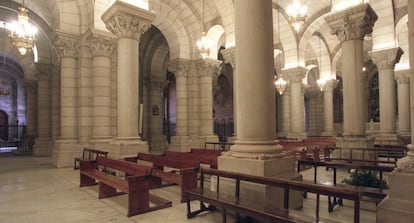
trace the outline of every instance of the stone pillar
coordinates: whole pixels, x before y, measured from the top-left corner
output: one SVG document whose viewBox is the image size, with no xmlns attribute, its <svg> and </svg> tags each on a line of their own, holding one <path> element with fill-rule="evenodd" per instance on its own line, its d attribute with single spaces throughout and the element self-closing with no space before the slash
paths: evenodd
<svg viewBox="0 0 414 223">
<path fill-rule="evenodd" d="M 397 167 L 394 172 L 390 173 L 388 176 L 388 181 L 390 188 L 388 195 L 377 207 L 377 223 L 395 223 L 397 218 L 399 223 L 409 223 L 413 221 L 414 217 L 414 146 L 413 141 L 410 142 L 412 143 L 407 146 L 409 150 L 406 157 L 405 157 L 397 161 Z M 414 42 L 414 18 L 414 1 L 408 1 L 408 25 L 409 41 L 410 43 Z M 409 45 L 410 78 L 414 80 L 414 45 L 409 43 Z M 414 81 L 410 81 L 410 102 L 411 116 L 414 116 L 414 107 L 412 106 L 414 103 Z M 414 139 L 414 120 L 412 117 L 411 122 L 411 140 Z"/>
<path fill-rule="evenodd" d="M 401 137 L 406 139 L 411 137 L 410 136 L 410 122 L 411 124 L 410 117 L 410 103 L 410 87 L 409 85 L 410 81 L 409 74 L 409 70 L 400 70 L 395 72 L 395 78 L 397 82 L 398 112 L 398 127 L 397 132 Z"/>
<path fill-rule="evenodd" d="M 218 136 L 214 134 L 213 127 L 214 129 L 213 110 L 213 89 L 212 91 L 213 85 L 213 75 L 217 75 L 218 73 L 219 66 L 221 62 L 216 60 L 208 59 L 201 59 L 196 62 L 196 66 L 198 70 L 200 81 L 200 136 L 206 141 L 214 142 L 218 142 Z"/>
<path fill-rule="evenodd" d="M 163 100 L 162 93 L 166 84 L 163 80 L 152 79 L 148 81 L 149 95 L 149 103 L 150 107 L 149 122 L 150 149 L 151 153 L 156 154 L 162 154 L 167 147 L 167 139 L 163 132 Z"/>
<path fill-rule="evenodd" d="M 241 100 L 237 104 L 237 139 L 229 151 L 218 158 L 218 169 L 222 170 L 269 177 L 293 179 L 300 179 L 300 175 L 295 170 L 295 161 L 293 157 L 283 155 L 281 146 L 277 143 L 275 108 L 275 94 L 273 74 L 273 47 L 272 0 L 255 1 L 235 0 L 235 28 L 236 50 L 236 72 L 237 80 L 235 85 L 237 97 Z M 244 185 L 242 193 L 251 198 L 260 196 L 266 199 L 266 203 L 273 206 L 282 207 L 283 201 L 277 196 L 266 196 L 283 193 L 275 188 Z M 290 196 L 292 207 L 300 207 L 301 193 L 292 193 Z M 230 193 L 234 193 L 234 189 L 221 181 L 221 188 Z"/>
<path fill-rule="evenodd" d="M 25 80 L 24 84 L 26 91 L 26 112 L 27 110 L 26 119 L 26 133 L 28 137 L 35 137 L 37 134 L 37 102 L 38 104 L 37 97 L 37 81 L 33 80 Z"/>
<path fill-rule="evenodd" d="M 60 76 L 58 71 L 58 67 L 57 65 L 53 65 L 51 71 L 51 102 L 51 136 L 52 140 L 56 140 L 59 138 L 60 132 Z"/>
<path fill-rule="evenodd" d="M 331 136 L 335 137 L 337 134 L 334 128 L 334 121 L 333 100 L 333 91 L 336 87 L 337 85 L 337 81 L 335 80 L 330 80 L 325 83 L 323 90 L 324 98 L 324 131 L 322 132 L 322 136 Z"/>
<path fill-rule="evenodd" d="M 155 16 L 153 12 L 136 7 L 120 1 L 117 1 L 103 13 L 102 18 L 108 30 L 118 37 L 117 46 L 118 51 L 117 66 L 117 136 L 114 144 L 118 146 L 114 152 L 117 156 L 127 156 L 132 154 L 136 154 L 137 151 L 148 152 L 148 144 L 140 139 L 139 134 L 139 87 L 139 41 L 142 33 L 149 29 Z"/>
<path fill-rule="evenodd" d="M 283 93 L 280 98 L 281 98 L 281 102 L 282 112 L 281 114 L 282 118 L 278 120 L 282 121 L 281 122 L 281 128 L 278 134 L 279 134 L 280 137 L 288 137 L 290 130 L 290 118 L 291 120 L 290 105 L 291 102 L 290 97 L 290 87 L 291 86 L 287 85 L 284 92 Z M 288 78 L 284 78 L 285 80 Z"/>
<path fill-rule="evenodd" d="M 169 62 L 168 69 L 169 71 L 175 74 L 176 82 L 176 135 L 171 138 L 171 143 L 169 149 L 177 151 L 189 151 L 188 144 L 189 137 L 188 134 L 188 105 L 187 101 L 188 97 L 187 86 L 188 71 L 190 67 L 190 62 L 186 60 L 182 59 L 176 59 Z"/>
<path fill-rule="evenodd" d="M 55 44 L 57 50 L 60 58 L 60 132 L 59 139 L 55 143 L 55 148 L 52 154 L 52 163 L 57 167 L 68 167 L 73 165 L 73 158 L 78 155 L 79 148 L 78 133 L 78 113 L 77 74 L 77 61 L 79 49 L 79 38 L 70 34 L 58 33 L 58 34 Z"/>
<path fill-rule="evenodd" d="M 290 127 L 289 132 L 287 137 L 291 139 L 295 139 L 296 140 L 301 141 L 306 138 L 306 134 L 304 130 L 304 115 L 303 111 L 304 103 L 304 95 L 302 91 L 302 82 L 305 77 L 307 72 L 306 68 L 301 67 L 292 68 L 288 69 L 282 71 L 284 76 L 286 76 L 289 78 L 290 100 Z"/>
<path fill-rule="evenodd" d="M 50 102 L 51 98 L 51 84 L 50 78 L 51 72 L 50 65 L 42 64 L 36 64 L 36 67 L 39 72 L 37 76 L 38 83 L 37 88 L 38 95 L 37 110 L 37 118 L 38 122 L 37 126 L 38 132 L 33 149 L 33 155 L 38 156 L 52 156 L 51 126 L 51 106 Z"/>
<path fill-rule="evenodd" d="M 365 124 L 367 120 L 367 116 L 365 107 L 367 106 L 367 98 L 365 94 L 366 83 L 364 77 L 362 69 L 364 64 L 363 41 L 365 35 L 372 33 L 373 26 L 377 18 L 376 14 L 368 3 L 364 3 L 344 10 L 336 12 L 326 17 L 325 19 L 331 29 L 331 33 L 336 35 L 341 42 L 342 50 L 342 58 L 348 58 L 343 61 L 341 71 L 343 75 L 343 105 L 344 109 L 343 132 L 343 138 L 337 140 L 337 146 L 346 148 L 353 147 L 371 147 L 374 141 L 366 139 L 365 130 Z"/>
<path fill-rule="evenodd" d="M 93 59 L 92 63 L 93 75 L 93 84 L 92 88 L 93 102 L 93 113 L 92 143 L 107 143 L 112 139 L 111 126 L 111 94 L 110 90 L 111 82 L 110 78 L 111 70 L 111 58 L 114 48 L 114 39 L 108 36 L 96 34 L 92 34 L 88 39 L 89 44 Z"/>
<path fill-rule="evenodd" d="M 233 127 L 234 131 L 233 132 L 233 136 L 228 138 L 228 141 L 234 142 L 236 140 L 237 134 L 237 106 L 238 98 L 236 88 L 236 82 L 237 78 L 236 73 L 236 62 L 235 51 L 235 47 L 230 47 L 232 48 L 228 48 L 221 51 L 223 56 L 225 60 L 224 62 L 230 64 L 233 70 L 233 119 Z"/>
<path fill-rule="evenodd" d="M 399 139 L 396 134 L 396 119 L 395 121 L 396 113 L 396 100 L 395 89 L 394 70 L 395 64 L 398 62 L 403 52 L 400 47 L 393 47 L 395 48 L 390 48 L 373 51 L 372 50 L 369 54 L 373 61 L 377 66 L 379 74 L 379 79 L 380 119 L 380 133 L 375 141 L 383 141 L 385 142 L 380 144 L 389 143 L 393 144 L 398 143 Z"/>
</svg>

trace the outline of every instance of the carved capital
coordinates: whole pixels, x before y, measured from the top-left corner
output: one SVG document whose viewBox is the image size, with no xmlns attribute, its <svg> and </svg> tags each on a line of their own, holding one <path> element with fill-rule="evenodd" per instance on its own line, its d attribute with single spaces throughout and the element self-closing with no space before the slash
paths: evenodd
<svg viewBox="0 0 414 223">
<path fill-rule="evenodd" d="M 176 77 L 186 77 L 188 76 L 188 72 L 191 64 L 190 61 L 189 61 L 185 59 L 179 59 L 181 58 L 173 60 L 168 64 L 168 70 L 173 73 L 174 73 Z"/>
<path fill-rule="evenodd" d="M 224 58 L 224 62 L 227 63 L 229 63 L 232 67 L 234 70 L 236 67 L 236 62 L 235 51 L 235 47 L 230 47 L 232 48 L 229 48 L 221 50 L 221 52 Z"/>
<path fill-rule="evenodd" d="M 94 57 L 95 56 L 100 56 L 111 57 L 112 53 L 115 48 L 115 39 L 105 36 L 97 34 L 92 34 L 88 39 L 89 46 L 90 50 Z"/>
<path fill-rule="evenodd" d="M 116 1 L 101 17 L 105 24 L 107 29 L 115 35 L 120 38 L 133 38 L 139 41 L 141 34 L 148 30 L 150 28 L 151 24 L 155 17 L 155 13 L 147 10 L 142 9 L 121 1 Z"/>
<path fill-rule="evenodd" d="M 401 70 L 395 71 L 395 78 L 397 82 L 398 86 L 400 84 L 409 84 L 410 80 L 410 69 L 404 69 L 406 70 Z"/>
<path fill-rule="evenodd" d="M 331 93 L 333 92 L 333 88 L 334 90 L 337 86 L 337 82 L 338 84 L 337 80 L 333 79 L 329 80 L 328 79 L 325 83 L 324 88 L 323 86 L 323 91 L 326 93 Z"/>
<path fill-rule="evenodd" d="M 61 57 L 70 57 L 77 58 L 79 54 L 80 46 L 80 38 L 76 36 L 68 34 L 66 34 L 58 32 L 54 43 L 56 50 L 57 48 L 58 56 Z"/>
<path fill-rule="evenodd" d="M 331 15 L 326 17 L 325 20 L 328 24 L 331 29 L 331 34 L 336 35 L 341 42 L 349 40 L 363 40 L 364 36 L 368 34 L 372 33 L 374 24 L 378 18 L 378 17 L 374 11 L 368 3 L 365 3 L 342 11 L 336 12 Z"/>
<path fill-rule="evenodd" d="M 282 74 L 283 76 L 288 78 L 291 83 L 302 83 L 302 81 L 305 77 L 308 70 L 306 68 L 302 67 L 294 67 L 296 68 L 291 68 L 282 70 Z"/>
<path fill-rule="evenodd" d="M 217 75 L 219 71 L 219 67 L 221 63 L 221 61 L 209 59 L 200 59 L 195 62 L 195 65 L 198 71 L 199 77 L 208 76 L 212 77 L 213 75 Z"/>
<path fill-rule="evenodd" d="M 388 69 L 392 69 L 394 68 L 396 63 L 398 63 L 403 53 L 402 49 L 399 47 L 393 47 L 395 48 L 380 49 L 382 50 L 373 51 L 369 52 L 369 55 L 373 61 L 377 66 L 379 70 Z"/>
</svg>

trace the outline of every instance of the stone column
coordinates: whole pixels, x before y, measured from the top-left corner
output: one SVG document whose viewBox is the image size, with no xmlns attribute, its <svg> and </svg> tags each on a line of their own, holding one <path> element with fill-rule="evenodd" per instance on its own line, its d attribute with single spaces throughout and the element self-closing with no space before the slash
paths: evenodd
<svg viewBox="0 0 414 223">
<path fill-rule="evenodd" d="M 410 81 L 409 74 L 409 70 L 400 70 L 395 72 L 395 78 L 397 82 L 398 112 L 398 127 L 397 132 L 401 137 L 406 139 L 411 137 L 410 136 L 410 122 L 411 124 L 410 117 L 410 103 L 410 87 L 409 85 Z"/>
<path fill-rule="evenodd" d="M 38 156 L 52 156 L 51 125 L 51 106 L 50 102 L 51 98 L 51 79 L 50 81 L 51 72 L 50 65 L 42 64 L 36 64 L 36 67 L 39 72 L 37 76 L 38 83 L 37 88 L 38 95 L 37 110 L 37 118 L 38 122 L 37 127 L 38 131 L 37 137 L 35 143 L 33 147 L 33 155 Z"/>
<path fill-rule="evenodd" d="M 102 18 L 108 30 L 118 37 L 117 46 L 118 51 L 117 66 L 117 135 L 115 144 L 119 146 L 115 152 L 119 156 L 125 156 L 129 154 L 134 154 L 138 150 L 143 151 L 148 151 L 148 144 L 142 141 L 139 136 L 139 89 L 139 41 L 142 33 L 149 29 L 155 16 L 153 12 L 136 7 L 120 1 L 117 1 L 103 13 Z"/>
<path fill-rule="evenodd" d="M 108 142 L 112 139 L 111 126 L 111 94 L 110 90 L 111 82 L 110 78 L 111 70 L 111 58 L 114 48 L 114 39 L 108 36 L 96 34 L 92 34 L 88 39 L 89 44 L 93 59 L 92 63 L 93 75 L 93 84 L 92 88 L 93 102 L 93 114 L 92 143 L 103 143 Z"/>
<path fill-rule="evenodd" d="M 163 101 L 162 93 L 166 84 L 164 80 L 151 79 L 148 81 L 149 95 L 149 109 L 150 107 L 149 121 L 150 151 L 154 154 L 162 154 L 167 147 L 167 139 L 163 132 Z"/>
<path fill-rule="evenodd" d="M 390 173 L 388 176 L 388 181 L 390 189 L 388 195 L 377 207 L 377 223 L 395 223 L 397 218 L 399 223 L 410 223 L 414 217 L 414 145 L 413 141 L 414 137 L 414 118 L 411 118 L 411 143 L 407 146 L 409 150 L 406 157 L 405 157 L 397 161 L 397 167 L 394 172 Z M 414 18 L 414 1 L 408 1 L 408 28 L 409 42 L 412 43 L 414 42 Z M 410 78 L 414 80 L 414 45 L 409 43 L 409 45 Z M 410 103 L 411 117 L 414 116 L 414 90 L 414 81 L 410 81 Z M 408 104 L 404 105 L 408 107 Z"/>
<path fill-rule="evenodd" d="M 283 93 L 280 98 L 281 98 L 281 104 L 282 110 L 281 114 L 282 118 L 278 120 L 282 121 L 281 122 L 281 128 L 279 132 L 279 137 L 288 137 L 290 130 L 290 118 L 291 120 L 290 105 L 291 102 L 290 97 L 290 87 L 291 86 L 287 85 L 284 92 Z M 282 77 L 286 80 L 288 78 Z"/>
<path fill-rule="evenodd" d="M 373 51 L 372 50 L 369 54 L 373 61 L 377 66 L 379 74 L 379 79 L 380 119 L 380 134 L 376 140 L 377 141 L 384 141 L 384 143 L 389 143 L 394 141 L 395 144 L 399 140 L 396 134 L 396 109 L 395 108 L 396 102 L 394 72 L 395 65 L 399 60 L 403 52 L 400 47 L 393 47 L 395 48 L 390 48 Z"/>
<path fill-rule="evenodd" d="M 55 44 L 57 50 L 60 58 L 60 132 L 59 139 L 55 143 L 55 148 L 52 154 L 52 162 L 57 167 L 67 167 L 73 165 L 73 158 L 78 155 L 79 148 L 78 133 L 78 109 L 77 78 L 77 61 L 79 49 L 79 38 L 70 34 L 58 33 L 58 34 Z"/>
<path fill-rule="evenodd" d="M 52 66 L 51 83 L 51 104 L 50 102 L 51 110 L 51 136 L 52 140 L 56 140 L 59 138 L 60 132 L 60 77 L 58 69 L 58 67 L 56 64 Z"/>
<path fill-rule="evenodd" d="M 306 134 L 304 130 L 304 115 L 303 111 L 304 103 L 304 98 L 302 90 L 302 82 L 305 77 L 307 72 L 306 68 L 301 67 L 292 68 L 288 69 L 282 71 L 284 76 L 289 77 L 290 101 L 290 127 L 289 132 L 287 137 L 293 139 L 300 141 L 306 138 Z"/>
<path fill-rule="evenodd" d="M 364 35 L 372 33 L 373 26 L 377 18 L 376 14 L 368 3 L 364 3 L 351 8 L 336 12 L 326 17 L 325 19 L 331 29 L 331 33 L 336 35 L 341 42 L 342 50 L 342 58 L 348 58 L 343 60 L 341 71 L 343 75 L 343 103 L 344 109 L 343 132 L 344 138 L 337 140 L 337 146 L 342 147 L 368 147 L 372 146 L 372 140 L 368 140 L 365 136 L 365 124 L 367 120 L 367 114 L 365 113 L 367 104 L 367 99 L 365 93 L 366 84 L 362 69 L 364 61 L 363 44 Z"/>
<path fill-rule="evenodd" d="M 38 104 L 37 97 L 37 81 L 33 80 L 25 80 L 24 85 L 24 86 L 26 90 L 26 112 L 27 110 L 26 117 L 26 133 L 28 137 L 35 137 L 37 134 L 37 102 Z"/>
<path fill-rule="evenodd" d="M 172 137 L 171 142 L 169 149 L 177 151 L 185 151 L 189 150 L 188 145 L 188 138 L 189 140 L 188 131 L 188 104 L 187 102 L 188 98 L 187 85 L 188 71 L 190 67 L 190 62 L 186 60 L 182 59 L 176 59 L 169 62 L 168 69 L 169 71 L 175 74 L 176 82 L 176 135 Z"/>
<path fill-rule="evenodd" d="M 218 138 L 217 135 L 214 135 L 213 126 L 214 128 L 213 111 L 213 89 L 212 91 L 213 85 L 213 75 L 217 75 L 218 73 L 219 66 L 221 62 L 216 60 L 208 59 L 201 59 L 196 62 L 196 66 L 198 70 L 200 81 L 200 136 L 206 141 L 218 142 Z"/>
<path fill-rule="evenodd" d="M 324 131 L 322 132 L 322 136 L 336 136 L 337 134 L 334 128 L 334 121 L 333 100 L 333 91 L 336 87 L 337 85 L 337 81 L 335 80 L 330 80 L 325 83 L 323 90 L 324 98 Z"/>
<path fill-rule="evenodd" d="M 273 50 L 273 37 L 272 0 L 255 1 L 235 0 L 235 15 L 236 65 L 236 95 L 240 100 L 237 104 L 237 139 L 229 151 L 218 158 L 218 169 L 261 176 L 292 179 L 301 179 L 295 170 L 295 161 L 293 157 L 284 155 L 281 148 L 276 139 L 275 94 L 273 74 L 274 67 Z M 267 196 L 270 194 L 281 193 L 281 191 L 268 187 L 260 188 L 250 185 L 242 185 L 243 193 L 248 196 L 253 197 L 261 196 L 266 198 L 266 203 L 280 208 L 284 202 L 275 196 Z M 301 193 L 290 193 L 292 207 L 300 207 Z M 226 185 L 221 181 L 221 189 Z M 234 193 L 233 188 L 229 187 L 229 191 Z"/>
<path fill-rule="evenodd" d="M 233 70 L 233 119 L 233 127 L 234 131 L 233 132 L 233 136 L 228 138 L 228 141 L 234 142 L 236 140 L 237 134 L 237 106 L 238 98 L 236 88 L 236 82 L 237 78 L 236 73 L 236 62 L 235 51 L 235 47 L 231 47 L 223 50 L 221 52 L 225 60 L 224 62 L 230 64 Z"/>
</svg>

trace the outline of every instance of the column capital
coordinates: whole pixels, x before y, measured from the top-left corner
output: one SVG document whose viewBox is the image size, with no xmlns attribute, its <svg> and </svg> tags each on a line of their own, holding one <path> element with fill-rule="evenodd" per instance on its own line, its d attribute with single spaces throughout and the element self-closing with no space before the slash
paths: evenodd
<svg viewBox="0 0 414 223">
<path fill-rule="evenodd" d="M 363 40 L 364 36 L 368 34 L 372 33 L 374 24 L 378 18 L 375 12 L 368 3 L 364 3 L 351 8 L 346 9 L 342 11 L 336 12 L 324 18 L 328 24 L 331 29 L 331 34 L 336 35 L 341 42 L 352 40 Z"/>
<path fill-rule="evenodd" d="M 305 78 L 306 74 L 308 71 L 306 68 L 302 67 L 296 67 L 294 68 L 283 69 L 282 71 L 282 75 L 287 78 L 288 78 L 290 82 L 295 83 L 302 83 L 302 80 Z"/>
<path fill-rule="evenodd" d="M 392 47 L 394 48 L 379 49 L 381 50 L 371 51 L 370 50 L 369 55 L 373 61 L 377 66 L 379 70 L 388 69 L 392 69 L 394 68 L 396 63 L 398 63 L 403 53 L 402 49 L 399 47 Z"/>
<path fill-rule="evenodd" d="M 330 79 L 332 80 L 327 80 L 325 83 L 325 84 L 323 88 L 324 94 L 325 92 L 327 93 L 331 93 L 333 92 L 333 88 L 334 90 L 337 86 L 337 82 L 338 83 L 336 79 Z"/>
<path fill-rule="evenodd" d="M 198 71 L 199 77 L 208 76 L 212 77 L 215 73 L 217 76 L 219 69 L 219 67 L 221 63 L 221 61 L 210 59 L 206 58 L 208 59 L 200 59 L 195 61 L 195 65 Z"/>
<path fill-rule="evenodd" d="M 105 24 L 107 29 L 119 38 L 133 38 L 139 41 L 141 34 L 148 30 L 150 28 L 151 24 L 155 17 L 155 13 L 151 11 L 139 8 L 124 2 L 120 1 L 116 1 L 112 6 L 105 11 L 101 17 Z"/>
<path fill-rule="evenodd" d="M 222 54 L 224 58 L 224 63 L 227 63 L 231 65 L 234 70 L 236 67 L 236 62 L 235 51 L 236 51 L 234 46 L 232 47 L 228 48 L 220 51 Z"/>
<path fill-rule="evenodd" d="M 54 42 L 54 45 L 57 50 L 59 58 L 60 57 L 70 57 L 77 58 L 79 54 L 80 46 L 80 39 L 79 37 L 74 35 L 61 32 L 58 31 L 56 34 L 56 38 Z"/>
<path fill-rule="evenodd" d="M 86 38 L 88 42 L 89 46 L 89 48 L 93 56 L 101 56 L 108 57 L 110 58 L 116 46 L 115 41 L 116 39 L 112 35 L 104 33 L 100 33 L 99 34 L 97 30 L 91 30 L 88 34 Z"/>
<path fill-rule="evenodd" d="M 399 70 L 395 71 L 395 78 L 397 82 L 397 84 L 409 84 L 410 80 L 410 69 L 405 69 L 403 70 Z"/>
<path fill-rule="evenodd" d="M 189 60 L 180 58 L 178 58 L 169 62 L 168 66 L 168 70 L 173 73 L 174 73 L 176 77 L 179 76 L 186 77 L 188 76 L 188 72 L 190 68 L 191 64 Z"/>
</svg>

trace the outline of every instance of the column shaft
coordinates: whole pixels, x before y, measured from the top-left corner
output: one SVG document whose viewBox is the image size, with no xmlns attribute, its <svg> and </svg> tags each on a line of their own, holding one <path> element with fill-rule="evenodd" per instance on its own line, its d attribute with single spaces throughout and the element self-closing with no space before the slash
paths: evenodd
<svg viewBox="0 0 414 223">
<path fill-rule="evenodd" d="M 334 119 L 333 114 L 334 116 L 333 105 L 333 90 L 336 86 L 336 80 L 331 80 L 326 82 L 324 89 L 324 130 L 323 135 L 337 136 L 336 135 L 336 133 L 334 129 Z"/>
<path fill-rule="evenodd" d="M 276 136 L 275 131 L 275 93 L 273 85 L 273 76 L 268 74 L 273 73 L 273 37 L 271 32 L 272 28 L 272 12 L 271 8 L 272 1 L 268 0 L 260 1 L 260 3 L 251 4 L 251 2 L 239 0 L 235 2 L 236 40 L 236 62 L 236 77 L 237 98 L 243 98 L 243 103 L 237 103 L 237 143 L 256 141 L 257 142 L 263 141 L 269 143 L 275 143 Z M 237 146 L 231 149 L 236 149 Z"/>
<path fill-rule="evenodd" d="M 409 78 L 408 74 L 405 74 L 401 73 L 403 74 L 397 76 L 397 86 L 398 88 L 397 92 L 398 98 L 398 132 L 402 134 L 410 132 L 410 106 L 406 106 L 410 104 L 410 93 Z"/>
<path fill-rule="evenodd" d="M 290 107 L 291 119 L 290 117 L 291 122 L 290 129 L 290 133 L 297 134 L 303 133 L 303 126 L 302 120 L 303 113 L 300 111 L 302 111 L 301 106 L 302 105 L 301 100 L 303 100 L 302 93 L 302 86 L 300 82 L 298 83 L 296 82 L 292 82 L 290 88 Z"/>
<path fill-rule="evenodd" d="M 78 122 L 77 111 L 77 81 L 76 74 L 77 60 L 72 57 L 63 57 L 61 60 L 61 104 L 60 108 L 61 112 L 60 133 L 60 139 L 77 139 L 78 135 L 77 122 Z"/>
<path fill-rule="evenodd" d="M 187 77 L 182 75 L 178 75 L 177 77 L 176 75 L 176 136 L 186 136 L 188 135 L 187 104 Z"/>
</svg>

